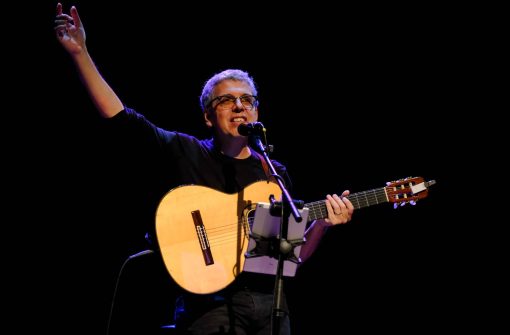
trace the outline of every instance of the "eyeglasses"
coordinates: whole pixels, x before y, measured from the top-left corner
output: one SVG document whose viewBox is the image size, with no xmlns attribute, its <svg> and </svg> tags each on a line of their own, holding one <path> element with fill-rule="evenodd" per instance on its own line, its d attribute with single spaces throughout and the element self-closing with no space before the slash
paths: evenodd
<svg viewBox="0 0 510 335">
<path fill-rule="evenodd" d="M 208 106 L 212 106 L 213 102 L 218 101 L 218 103 L 213 107 L 214 109 L 218 108 L 226 110 L 226 109 L 230 109 L 234 107 L 238 99 L 242 105 L 246 110 L 251 110 L 252 108 L 257 106 L 258 100 L 257 96 L 249 95 L 243 95 L 239 97 L 235 97 L 229 94 L 225 95 L 219 96 L 211 100 Z"/>
</svg>

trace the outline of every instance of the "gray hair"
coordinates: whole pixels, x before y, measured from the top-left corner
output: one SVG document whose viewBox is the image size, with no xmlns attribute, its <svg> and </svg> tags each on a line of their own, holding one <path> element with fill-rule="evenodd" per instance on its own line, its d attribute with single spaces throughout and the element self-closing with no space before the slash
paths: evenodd
<svg viewBox="0 0 510 335">
<path fill-rule="evenodd" d="M 216 74 L 207 81 L 204 86 L 202 92 L 200 99 L 200 103 L 201 107 L 204 112 L 206 111 L 207 107 L 213 98 L 213 91 L 216 86 L 220 83 L 225 80 L 230 80 L 239 81 L 247 83 L 250 87 L 253 95 L 257 96 L 257 92 L 256 85 L 253 79 L 247 72 L 237 69 L 228 69 Z"/>
</svg>

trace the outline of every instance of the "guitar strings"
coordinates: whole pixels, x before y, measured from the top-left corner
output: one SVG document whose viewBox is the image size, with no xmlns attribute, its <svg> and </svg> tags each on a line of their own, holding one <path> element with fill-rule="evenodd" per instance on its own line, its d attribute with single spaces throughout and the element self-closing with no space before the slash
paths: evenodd
<svg viewBox="0 0 510 335">
<path fill-rule="evenodd" d="M 248 237 L 249 228 L 252 224 L 254 219 L 250 217 L 246 220 L 247 219 L 242 219 L 236 224 L 232 224 L 226 225 L 216 228 L 211 229 L 211 234 L 208 229 L 207 232 L 209 239 L 209 243 L 211 247 L 226 244 L 232 241 L 238 240 L 239 234 L 239 227 L 234 230 L 227 228 L 232 226 L 241 227 L 242 237 Z M 227 233 L 225 231 L 228 229 Z"/>
<path fill-rule="evenodd" d="M 252 216 L 247 219 L 242 219 L 236 223 L 209 228 L 206 227 L 210 245 L 215 246 L 226 244 L 239 239 L 239 229 L 232 230 L 232 226 L 239 227 L 239 225 L 244 226 L 241 231 L 243 236 L 248 236 L 247 233 L 249 231 L 248 226 L 251 227 L 254 219 Z M 384 188 L 378 188 L 349 195 L 348 198 L 353 204 L 355 208 L 361 208 L 376 204 L 388 202 L 387 194 Z M 325 199 L 305 204 L 316 216 L 318 218 L 324 218 L 328 216 Z"/>
</svg>

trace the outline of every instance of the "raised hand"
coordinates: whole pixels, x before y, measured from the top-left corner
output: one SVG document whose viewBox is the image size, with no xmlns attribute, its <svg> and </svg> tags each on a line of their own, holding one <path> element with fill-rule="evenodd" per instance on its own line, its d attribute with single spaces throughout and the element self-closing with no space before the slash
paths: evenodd
<svg viewBox="0 0 510 335">
<path fill-rule="evenodd" d="M 79 54 L 87 48 L 85 43 L 86 37 L 85 31 L 77 10 L 75 6 L 72 6 L 70 10 L 70 15 L 63 13 L 62 4 L 58 3 L 56 8 L 55 31 L 58 39 L 65 49 L 71 54 Z"/>
</svg>

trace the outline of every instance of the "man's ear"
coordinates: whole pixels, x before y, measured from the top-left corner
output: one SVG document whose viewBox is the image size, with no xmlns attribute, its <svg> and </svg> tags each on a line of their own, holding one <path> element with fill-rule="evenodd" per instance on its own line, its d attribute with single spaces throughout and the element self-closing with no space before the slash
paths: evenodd
<svg viewBox="0 0 510 335">
<path fill-rule="evenodd" d="M 211 126 L 212 128 L 212 122 L 210 120 L 210 111 L 208 110 L 203 113 L 206 126 L 210 128 Z"/>
</svg>

